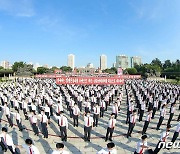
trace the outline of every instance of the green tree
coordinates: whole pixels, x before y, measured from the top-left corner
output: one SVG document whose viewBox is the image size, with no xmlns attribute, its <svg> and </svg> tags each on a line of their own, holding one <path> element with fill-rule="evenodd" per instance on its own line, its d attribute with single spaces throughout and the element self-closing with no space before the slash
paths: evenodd
<svg viewBox="0 0 180 154">
<path fill-rule="evenodd" d="M 1 65 L 0 67 L 0 70 L 4 69 Z"/>
<path fill-rule="evenodd" d="M 59 68 L 64 72 L 72 72 L 72 68 L 68 66 L 63 66 Z"/>
<path fill-rule="evenodd" d="M 44 67 L 38 67 L 37 70 L 37 74 L 41 74 L 48 73 L 48 68 Z"/>
<path fill-rule="evenodd" d="M 136 68 L 128 68 L 125 70 L 129 73 L 127 74 L 133 75 L 137 74 L 137 72 Z"/>
<path fill-rule="evenodd" d="M 15 62 L 12 67 L 12 70 L 15 72 L 17 72 L 18 68 L 20 68 L 24 67 L 25 63 L 21 61 L 19 62 Z"/>
<path fill-rule="evenodd" d="M 158 58 L 154 58 L 156 59 L 152 60 L 151 65 L 157 65 L 161 68 L 162 67 L 162 63 Z"/>
<path fill-rule="evenodd" d="M 166 60 L 163 65 L 163 69 L 170 68 L 172 65 L 170 60 Z"/>
</svg>

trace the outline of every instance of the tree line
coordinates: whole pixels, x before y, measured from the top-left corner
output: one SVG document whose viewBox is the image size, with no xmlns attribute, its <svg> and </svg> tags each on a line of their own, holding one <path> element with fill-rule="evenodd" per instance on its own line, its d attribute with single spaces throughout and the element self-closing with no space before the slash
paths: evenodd
<svg viewBox="0 0 180 154">
<path fill-rule="evenodd" d="M 142 75 L 142 77 L 146 77 L 145 78 L 154 76 L 155 77 L 164 77 L 172 79 L 179 79 L 180 77 L 180 61 L 178 58 L 175 62 L 168 60 L 163 61 L 165 62 L 161 62 L 158 58 L 154 58 L 149 64 L 147 63 L 139 65 L 135 64 L 133 68 L 128 68 L 124 70 L 123 71 L 124 74 L 135 75 Z M 26 64 L 25 62 L 21 61 L 20 62 L 16 62 L 12 65 L 12 69 L 5 69 L 2 67 L 0 67 L 0 76 L 6 76 L 10 74 L 15 74 L 21 76 L 31 76 L 37 74 L 53 73 L 55 69 L 61 69 L 62 71 L 62 73 L 68 72 L 72 72 L 72 68 L 67 66 L 63 66 L 59 67 L 54 66 L 51 68 L 47 68 L 42 66 L 37 68 L 37 70 L 35 70 L 31 64 Z M 102 71 L 102 72 L 112 74 L 117 74 L 117 68 L 113 67 L 112 67 Z M 78 68 L 77 71 L 78 73 Z"/>
</svg>

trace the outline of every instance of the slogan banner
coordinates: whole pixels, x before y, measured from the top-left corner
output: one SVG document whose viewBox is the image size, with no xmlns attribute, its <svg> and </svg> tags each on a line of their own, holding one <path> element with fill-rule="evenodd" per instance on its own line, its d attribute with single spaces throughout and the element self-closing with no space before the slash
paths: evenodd
<svg viewBox="0 0 180 154">
<path fill-rule="evenodd" d="M 126 79 L 140 79 L 141 77 L 141 75 L 118 75 L 120 76 L 116 75 L 115 75 L 111 77 L 107 77 L 106 73 L 105 75 L 104 73 L 104 77 L 82 77 L 83 78 L 87 78 L 87 79 L 91 78 L 89 79 L 97 78 L 101 78 L 106 79 L 110 78 L 111 80 L 111 78 Z M 40 75 L 35 75 L 36 78 L 56 78 L 67 77 L 65 78 L 69 77 L 64 75 L 66 74 L 42 74 Z M 68 74 L 71 75 L 73 74 Z M 76 78 L 78 77 L 73 77 Z M 67 73 L 66 75 L 68 75 Z M 103 74 L 101 75 L 103 76 Z"/>
<path fill-rule="evenodd" d="M 120 85 L 124 84 L 124 79 L 116 77 L 58 77 L 60 78 L 56 78 L 56 84 L 72 84 L 85 85 L 83 84 L 88 85 L 96 85 L 94 84 L 101 85 L 109 85 L 111 84 Z"/>
</svg>

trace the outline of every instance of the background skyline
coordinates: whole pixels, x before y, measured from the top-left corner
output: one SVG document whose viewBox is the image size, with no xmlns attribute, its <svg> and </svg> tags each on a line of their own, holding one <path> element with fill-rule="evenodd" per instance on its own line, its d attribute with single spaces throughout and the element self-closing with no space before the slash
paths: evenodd
<svg viewBox="0 0 180 154">
<path fill-rule="evenodd" d="M 50 66 L 56 66 L 67 65 L 67 55 L 71 53 L 75 55 L 75 62 L 76 66 L 86 66 L 89 62 L 94 64 L 95 68 L 99 66 L 99 59 L 101 54 L 107 55 L 108 67 L 112 66 L 112 63 L 115 62 L 116 55 L 138 56 L 142 57 L 143 63 L 149 62 L 156 57 L 163 61 L 167 59 L 174 61 L 179 58 L 180 44 L 179 45 L 180 35 L 180 1 L 176 0 L 136 0 L 112 0 L 93 0 L 89 1 L 79 0 L 74 1 L 68 0 L 56 0 L 52 1 L 34 0 L 0 0 L 0 46 L 1 60 L 7 60 L 12 63 L 15 61 L 23 61 L 43 64 L 47 64 Z"/>
</svg>

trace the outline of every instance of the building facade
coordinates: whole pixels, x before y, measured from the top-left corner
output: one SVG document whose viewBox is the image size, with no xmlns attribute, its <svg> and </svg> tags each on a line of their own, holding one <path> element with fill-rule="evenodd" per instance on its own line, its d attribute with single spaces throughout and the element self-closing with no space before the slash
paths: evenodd
<svg viewBox="0 0 180 154">
<path fill-rule="evenodd" d="M 3 61 L 2 60 L 1 65 L 4 69 L 9 69 L 10 67 L 10 65 L 8 61 Z"/>
<path fill-rule="evenodd" d="M 100 69 L 103 70 L 107 69 L 107 56 L 105 55 L 101 55 L 100 58 Z"/>
<path fill-rule="evenodd" d="M 141 57 L 135 56 L 133 57 L 131 57 L 131 68 L 132 68 L 136 65 L 141 65 L 142 64 L 142 60 Z"/>
<path fill-rule="evenodd" d="M 129 68 L 130 67 L 129 64 L 129 60 L 128 56 L 124 55 L 118 55 L 120 56 L 116 56 L 116 68 L 121 67 L 123 69 Z"/>
<path fill-rule="evenodd" d="M 72 68 L 74 71 L 75 63 L 75 55 L 71 54 L 69 54 L 68 57 L 68 66 Z"/>
</svg>

